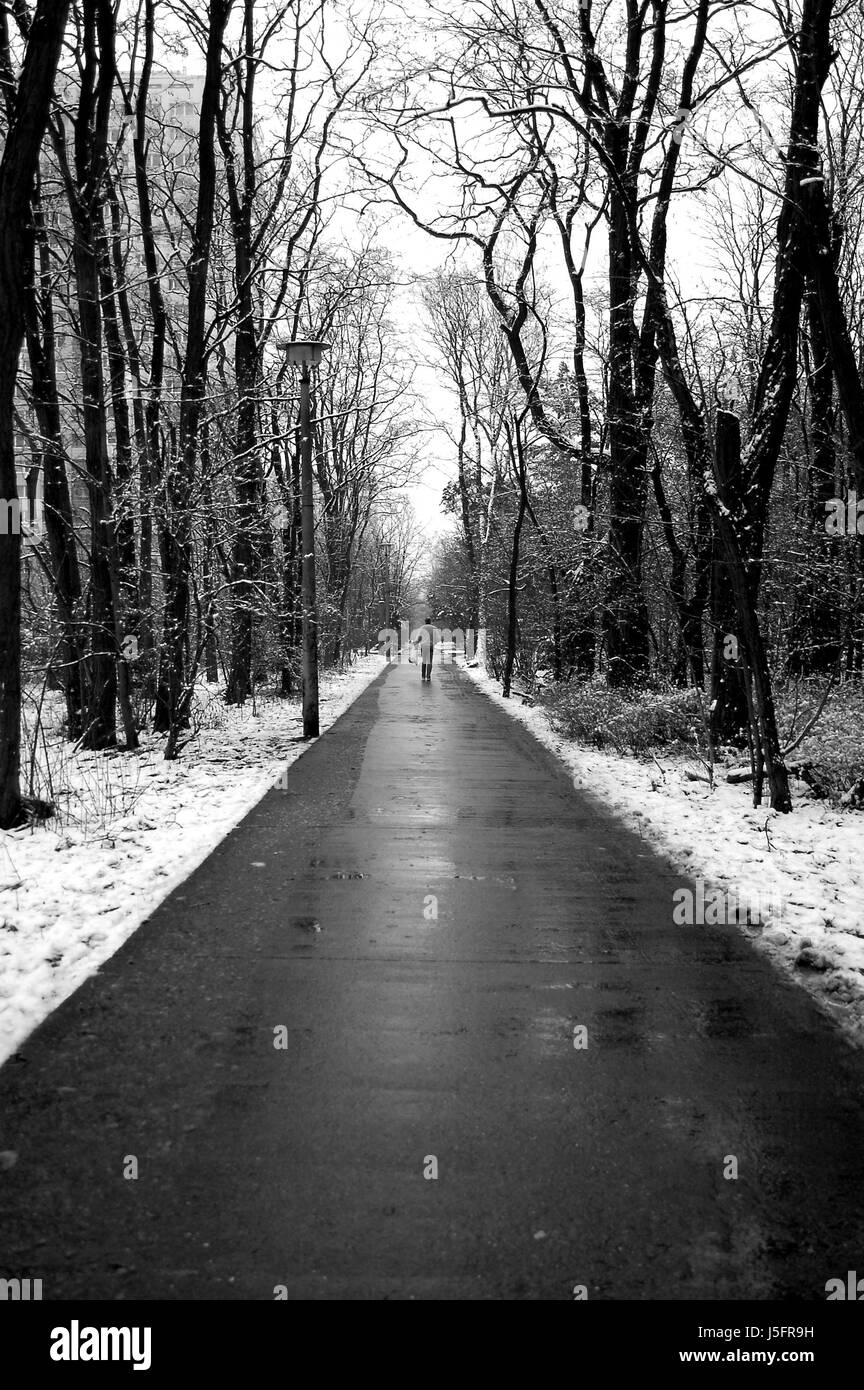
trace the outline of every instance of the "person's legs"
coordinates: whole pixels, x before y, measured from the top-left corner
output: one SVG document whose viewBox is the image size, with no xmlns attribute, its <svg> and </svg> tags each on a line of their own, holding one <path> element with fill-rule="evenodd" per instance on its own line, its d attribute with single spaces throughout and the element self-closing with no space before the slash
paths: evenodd
<svg viewBox="0 0 864 1390">
<path fill-rule="evenodd" d="M 431 679 L 431 668 L 433 641 L 431 629 L 431 618 L 427 618 L 425 623 L 420 630 L 420 645 L 422 661 L 422 680 L 427 681 Z"/>
</svg>

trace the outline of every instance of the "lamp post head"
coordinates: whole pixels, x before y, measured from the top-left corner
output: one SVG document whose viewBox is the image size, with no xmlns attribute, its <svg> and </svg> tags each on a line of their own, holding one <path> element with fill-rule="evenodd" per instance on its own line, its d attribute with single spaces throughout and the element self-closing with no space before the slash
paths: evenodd
<svg viewBox="0 0 864 1390">
<path fill-rule="evenodd" d="M 317 340 L 279 340 L 276 345 L 286 354 L 287 361 L 290 366 L 298 366 L 306 369 L 320 365 L 324 351 L 329 350 L 330 344 L 325 341 Z"/>
</svg>

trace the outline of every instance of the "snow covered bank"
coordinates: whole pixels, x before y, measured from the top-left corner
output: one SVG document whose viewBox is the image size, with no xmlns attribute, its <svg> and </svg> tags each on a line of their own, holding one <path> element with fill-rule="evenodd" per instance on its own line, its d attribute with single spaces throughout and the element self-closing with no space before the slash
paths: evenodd
<svg viewBox="0 0 864 1390">
<path fill-rule="evenodd" d="M 833 809 L 827 802 L 807 800 L 805 784 L 792 781 L 793 813 L 783 816 L 765 807 L 753 809 L 750 784 L 728 784 L 719 766 L 715 788 L 687 777 L 698 765 L 681 755 L 658 752 L 657 759 L 641 760 L 580 746 L 555 733 L 542 707 L 523 705 L 518 698 L 503 700 L 500 683 L 477 667 L 463 668 L 485 693 L 551 749 L 572 774 L 574 784 L 634 829 L 688 879 L 705 880 L 707 898 L 710 886 L 764 907 L 739 929 L 783 971 L 807 988 L 857 1045 L 864 1046 L 864 812 Z"/>
<path fill-rule="evenodd" d="M 163 761 L 164 739 L 143 735 L 139 754 L 72 753 L 59 737 L 49 738 L 40 750 L 42 780 L 57 799 L 59 815 L 43 825 L 0 834 L 0 1063 L 13 1053 L 32 1029 L 100 967 L 274 785 L 282 771 L 305 751 L 299 704 L 261 694 L 243 706 L 226 707 L 217 691 L 202 685 L 196 719 L 200 730 L 175 763 Z M 321 673 L 320 720 L 322 735 L 383 668 L 380 655 L 361 658 L 350 671 Z"/>
</svg>

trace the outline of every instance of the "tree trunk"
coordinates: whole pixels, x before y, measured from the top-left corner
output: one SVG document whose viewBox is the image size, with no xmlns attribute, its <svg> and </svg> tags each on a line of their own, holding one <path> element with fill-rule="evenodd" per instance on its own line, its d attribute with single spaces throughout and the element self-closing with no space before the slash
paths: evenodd
<svg viewBox="0 0 864 1390">
<path fill-rule="evenodd" d="M 153 608 L 153 515 L 155 486 L 164 482 L 162 478 L 163 446 L 160 423 L 161 417 L 167 314 L 160 275 L 147 166 L 147 115 L 149 88 L 154 59 L 155 19 L 155 0 L 144 0 L 144 53 L 134 111 L 133 155 L 142 250 L 147 280 L 147 290 L 152 324 L 147 395 L 144 407 L 144 445 L 139 458 L 139 481 L 141 513 L 139 590 L 141 609 L 140 635 L 143 662 L 148 691 L 155 697 L 156 661 Z"/>
<path fill-rule="evenodd" d="M 608 537 L 611 570 L 608 577 L 603 622 L 607 660 L 607 677 L 611 686 L 627 686 L 647 669 L 649 657 L 648 618 L 642 583 L 642 545 L 647 494 L 647 438 L 641 428 L 633 384 L 633 344 L 634 332 L 632 304 L 634 271 L 627 211 L 622 193 L 613 185 L 610 191 L 609 237 L 609 315 L 608 412 L 610 457 L 610 517 Z M 618 146 L 627 139 L 626 129 L 610 131 L 606 137 L 613 161 L 622 169 L 626 161 Z"/>
<path fill-rule="evenodd" d="M 188 281 L 186 342 L 181 382 L 179 429 L 163 490 L 166 521 L 166 548 L 169 565 L 163 577 L 165 590 L 162 654 L 154 727 L 167 733 L 165 759 L 174 759 L 180 731 L 187 721 L 195 674 L 186 670 L 186 648 L 193 554 L 193 523 L 191 503 L 206 387 L 206 328 L 207 294 L 216 189 L 215 133 L 222 78 L 222 49 L 225 30 L 233 0 L 209 0 L 205 74 L 199 123 L 199 184 L 192 244 L 186 268 Z"/>
<path fill-rule="evenodd" d="M 0 301 L 4 307 L 0 320 L 0 497 L 14 505 L 18 500 L 15 460 L 14 402 L 19 354 L 24 336 L 27 299 L 33 266 L 34 230 L 31 202 L 68 11 L 66 0 L 39 0 L 30 25 L 18 91 L 9 100 L 14 103 L 14 120 L 10 123 L 0 163 Z M 9 829 L 20 822 L 23 812 L 20 784 L 20 725 L 21 703 L 20 647 L 21 619 L 20 533 L 13 527 L 10 535 L 0 532 L 0 828 Z"/>
<path fill-rule="evenodd" d="M 838 545 L 825 529 L 826 504 L 835 494 L 836 447 L 835 442 L 836 421 L 833 396 L 832 363 L 814 289 L 811 284 L 805 294 L 810 335 L 805 364 L 810 397 L 810 451 L 808 473 L 808 506 L 809 538 L 804 555 L 805 573 L 797 577 L 791 632 L 789 638 L 791 672 L 804 676 L 833 669 L 840 658 L 843 638 L 841 614 L 836 603 L 832 602 L 828 582 L 838 561 Z"/>
<path fill-rule="evenodd" d="M 516 654 L 518 625 L 518 595 L 517 591 L 521 534 L 528 502 L 525 463 L 522 445 L 520 423 L 516 421 L 512 429 L 508 423 L 506 428 L 511 457 L 518 480 L 519 492 L 518 506 L 512 541 L 508 578 L 508 615 L 507 642 L 503 675 L 502 696 L 509 699 Z"/>
<path fill-rule="evenodd" d="M 718 463 L 719 504 L 715 513 L 715 521 L 724 547 L 730 582 L 735 598 L 739 631 L 747 675 L 752 688 L 752 706 L 758 738 L 758 751 L 768 779 L 771 807 L 785 813 L 792 810 L 787 771 L 782 758 L 776 720 L 769 667 L 757 614 L 755 599 L 742 550 L 731 519 L 729 503 L 723 492 L 722 478 L 736 476 L 740 471 L 741 438 L 738 417 L 730 412 L 721 410 L 717 416 L 716 448 Z M 760 766 L 756 768 L 757 780 L 754 786 L 754 804 L 759 805 L 759 780 L 762 771 Z"/>
<path fill-rule="evenodd" d="M 28 286 L 26 321 L 26 336 L 32 384 L 32 403 L 41 436 L 41 463 L 43 475 L 43 506 L 50 564 L 50 573 L 60 631 L 61 684 L 66 702 L 68 738 L 78 740 L 82 730 L 82 697 L 80 635 L 78 627 L 82 597 L 82 589 L 71 498 L 66 470 L 56 369 L 56 342 L 48 242 L 45 233 L 37 182 L 37 193 L 32 207 L 37 238 L 39 283 Z"/>
</svg>

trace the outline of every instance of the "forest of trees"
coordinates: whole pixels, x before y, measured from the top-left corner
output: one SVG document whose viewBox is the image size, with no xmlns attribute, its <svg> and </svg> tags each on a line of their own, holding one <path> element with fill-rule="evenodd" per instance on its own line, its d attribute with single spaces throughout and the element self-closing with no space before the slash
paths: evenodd
<svg viewBox="0 0 864 1390">
<path fill-rule="evenodd" d="M 473 4 L 456 15 L 437 6 L 436 48 L 409 81 L 400 73 L 390 92 L 402 100 L 378 119 L 391 138 L 391 166 L 379 175 L 393 204 L 437 241 L 459 246 L 464 258 L 428 285 L 423 298 L 440 363 L 460 406 L 451 438 L 459 475 L 445 497 L 458 526 L 439 548 L 432 587 L 449 595 L 459 620 L 488 630 L 487 656 L 508 693 L 514 669 L 529 677 L 540 666 L 558 680 L 601 678 L 612 690 L 673 683 L 700 692 L 710 740 L 750 747 L 756 802 L 766 781 L 771 806 L 788 811 L 791 802 L 773 698 L 777 681 L 855 681 L 862 667 L 861 545 L 856 506 L 864 491 L 861 301 L 863 6 L 820 0 L 762 10 L 751 5 L 638 3 L 567 5 L 535 2 Z M 695 280 L 689 262 L 708 248 L 714 268 L 709 288 Z"/>
<path fill-rule="evenodd" d="M 395 510 L 417 449 L 410 372 L 394 326 L 395 266 L 355 218 L 349 221 L 351 124 L 376 51 L 368 24 L 330 24 L 330 5 L 320 0 L 271 6 L 216 0 L 204 8 L 149 0 L 135 7 L 87 0 L 82 5 L 5 9 L 0 19 L 0 71 L 5 103 L 3 182 L 4 363 L 2 592 L 0 825 L 13 825 L 23 812 L 18 770 L 21 683 L 47 676 L 63 690 L 67 737 L 87 749 L 134 748 L 143 725 L 165 733 L 165 757 L 176 757 L 197 678 L 224 679 L 226 700 L 240 703 L 275 670 L 285 694 L 294 690 L 299 669 L 301 565 L 296 382 L 279 344 L 298 337 L 329 341 L 331 365 L 318 384 L 313 467 L 319 496 L 319 634 L 323 658 L 335 661 L 381 626 L 385 564 L 400 536 L 403 563 L 413 540 Z"/>
<path fill-rule="evenodd" d="M 293 338 L 327 339 L 331 349 L 316 375 L 314 440 L 321 658 L 336 663 L 370 640 L 406 599 L 419 541 L 404 496 L 433 445 L 450 474 L 441 499 L 448 526 L 431 549 L 425 583 L 441 624 L 485 631 L 487 659 L 505 687 L 544 668 L 556 682 L 604 681 L 614 691 L 661 682 L 702 692 L 713 739 L 751 749 L 755 795 L 789 810 L 788 776 L 774 707 L 777 682 L 859 680 L 864 656 L 863 562 L 856 505 L 864 496 L 864 7 L 859 0 L 794 0 L 765 8 L 722 0 L 479 0 L 450 7 L 416 0 L 205 0 L 17 2 L 0 12 L 0 533 L 0 828 L 34 812 L 21 786 L 21 689 L 44 679 L 63 692 L 66 737 L 88 749 L 134 748 L 144 726 L 164 735 L 166 758 L 179 755 L 196 680 L 224 681 L 225 700 L 241 703 L 265 679 L 292 695 L 299 671 L 300 555 L 298 389 L 279 344 Z M 423 253 L 394 251 L 394 226 Z M 708 288 L 693 267 L 710 255 L 714 268 Z"/>
</svg>

